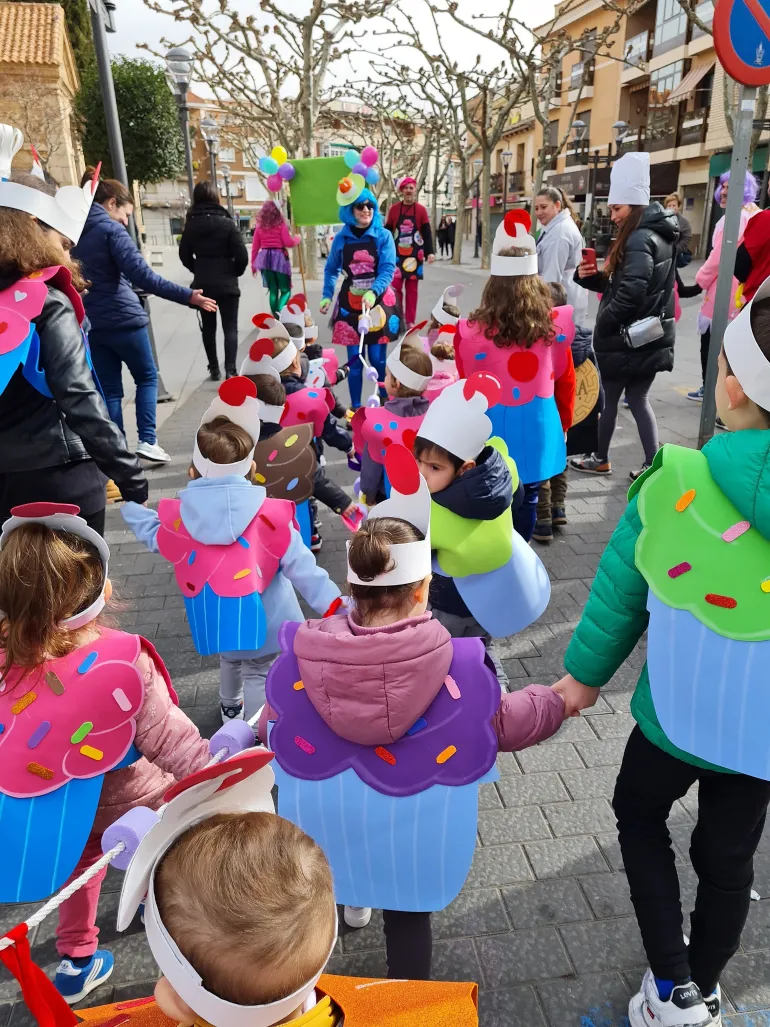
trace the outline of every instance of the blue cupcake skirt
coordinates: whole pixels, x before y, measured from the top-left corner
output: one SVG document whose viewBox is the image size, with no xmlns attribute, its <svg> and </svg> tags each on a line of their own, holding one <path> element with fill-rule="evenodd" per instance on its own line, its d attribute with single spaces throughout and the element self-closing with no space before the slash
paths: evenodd
<svg viewBox="0 0 770 1027">
<path fill-rule="evenodd" d="M 245 597 L 225 597 L 217 595 L 207 583 L 197 596 L 184 598 L 189 627 L 195 647 L 200 655 L 209 655 L 246 650 L 259 650 L 265 642 L 267 631 L 267 619 L 261 597 L 255 592 Z"/>
<path fill-rule="evenodd" d="M 528 403 L 518 406 L 504 406 L 499 404 L 487 411 L 493 426 L 493 435 L 501 437 L 505 441 L 510 455 L 515 461 L 521 482 L 527 484 L 545 481 L 565 470 L 566 464 L 566 442 L 555 399 L 535 397 Z"/>
<path fill-rule="evenodd" d="M 309 548 L 311 544 L 311 521 L 309 504 L 309 500 L 305 500 L 304 502 L 296 504 L 295 514 L 301 537 L 304 544 Z"/>
</svg>

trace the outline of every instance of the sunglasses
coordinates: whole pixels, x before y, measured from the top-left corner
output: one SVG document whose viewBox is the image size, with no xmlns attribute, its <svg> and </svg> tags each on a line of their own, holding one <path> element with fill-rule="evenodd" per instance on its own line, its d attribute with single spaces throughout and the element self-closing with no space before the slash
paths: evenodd
<svg viewBox="0 0 770 1027">
<path fill-rule="evenodd" d="M 367 210 L 374 211 L 375 205 L 370 201 L 366 201 L 354 204 L 354 211 L 362 211 Z"/>
</svg>

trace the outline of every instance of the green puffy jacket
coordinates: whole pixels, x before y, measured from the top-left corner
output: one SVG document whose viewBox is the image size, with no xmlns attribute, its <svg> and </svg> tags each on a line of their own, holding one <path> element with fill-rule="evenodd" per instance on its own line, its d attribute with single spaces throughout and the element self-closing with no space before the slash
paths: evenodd
<svg viewBox="0 0 770 1027">
<path fill-rule="evenodd" d="M 565 666 L 568 673 L 587 686 L 601 687 L 609 681 L 632 651 L 647 628 L 648 584 L 636 565 L 636 545 L 643 526 L 637 507 L 638 493 L 645 481 L 661 469 L 663 451 L 659 451 L 649 471 L 629 491 L 629 503 L 601 558 L 587 604 L 566 653 Z M 766 539 L 770 540 L 770 431 L 751 430 L 719 435 L 703 448 L 714 482 L 740 512 Z M 661 728 L 652 699 L 647 667 L 645 663 L 631 701 L 631 712 L 647 739 L 678 759 L 705 769 L 730 772 L 684 752 L 672 744 Z"/>
</svg>

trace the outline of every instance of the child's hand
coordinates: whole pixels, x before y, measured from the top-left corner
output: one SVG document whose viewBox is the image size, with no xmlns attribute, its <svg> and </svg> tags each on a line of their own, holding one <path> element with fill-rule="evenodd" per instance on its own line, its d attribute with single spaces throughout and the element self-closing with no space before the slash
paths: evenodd
<svg viewBox="0 0 770 1027">
<path fill-rule="evenodd" d="M 579 682 L 571 675 L 567 674 L 551 687 L 562 696 L 565 703 L 565 717 L 578 716 L 581 710 L 589 708 L 595 704 L 599 695 L 599 687 L 587 686 Z"/>
<path fill-rule="evenodd" d="M 325 314 L 329 308 L 331 302 L 330 299 L 325 298 L 320 301 L 319 309 L 322 314 Z"/>
</svg>

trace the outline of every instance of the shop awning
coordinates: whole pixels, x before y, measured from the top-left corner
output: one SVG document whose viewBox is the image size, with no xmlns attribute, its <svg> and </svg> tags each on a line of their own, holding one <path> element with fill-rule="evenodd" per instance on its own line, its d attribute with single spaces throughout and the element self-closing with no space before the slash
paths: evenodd
<svg viewBox="0 0 770 1027">
<path fill-rule="evenodd" d="M 683 78 L 677 87 L 670 93 L 666 103 L 672 105 L 685 101 L 693 94 L 701 81 L 712 69 L 715 63 L 715 59 L 690 70 Z"/>
</svg>

